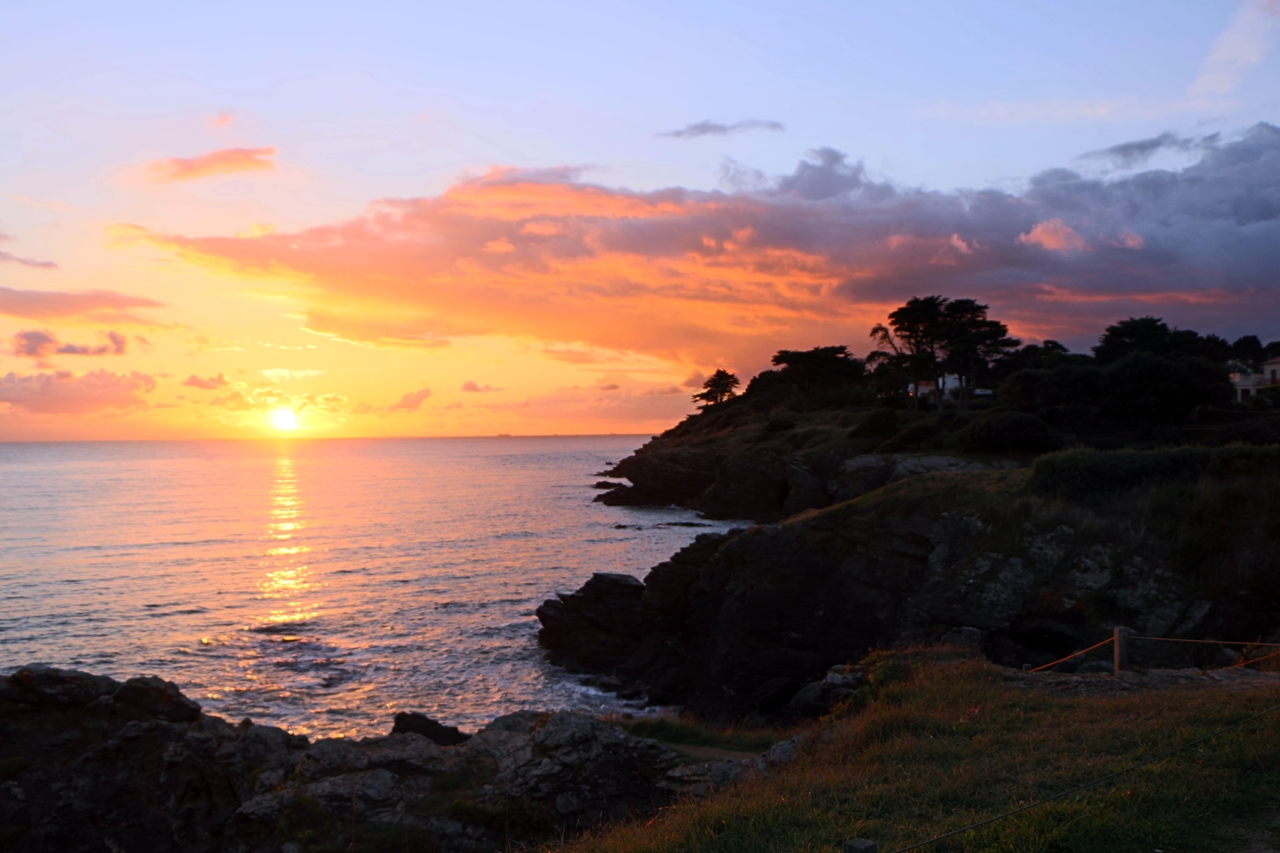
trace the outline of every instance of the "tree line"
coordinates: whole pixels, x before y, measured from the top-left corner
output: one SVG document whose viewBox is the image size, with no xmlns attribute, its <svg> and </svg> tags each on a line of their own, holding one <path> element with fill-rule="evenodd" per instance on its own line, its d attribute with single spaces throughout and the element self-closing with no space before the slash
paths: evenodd
<svg viewBox="0 0 1280 853">
<path fill-rule="evenodd" d="M 1265 344 L 1254 334 L 1230 342 L 1216 335 L 1169 327 L 1160 317 L 1127 318 L 1107 327 L 1089 354 L 1073 353 L 1055 340 L 1026 345 L 1010 335 L 1006 324 L 988 317 L 989 307 L 970 298 L 913 297 L 869 331 L 876 348 L 860 360 L 843 345 L 823 346 L 804 351 L 780 350 L 772 357 L 774 368 L 752 378 L 743 395 L 767 402 L 789 400 L 803 410 L 876 403 L 913 409 L 922 405 L 922 387 L 932 387 L 935 400 L 950 390 L 961 412 L 968 410 L 975 388 L 998 389 L 1001 403 L 1030 412 L 1052 407 L 1102 411 L 1157 422 L 1178 419 L 1197 406 L 1225 404 L 1233 398 L 1228 375 L 1231 370 L 1256 369 L 1263 361 L 1280 356 L 1280 340 Z M 692 398 L 702 409 L 738 397 L 739 377 L 719 368 Z M 946 376 L 955 376 L 956 387 L 948 390 L 942 385 Z"/>
</svg>

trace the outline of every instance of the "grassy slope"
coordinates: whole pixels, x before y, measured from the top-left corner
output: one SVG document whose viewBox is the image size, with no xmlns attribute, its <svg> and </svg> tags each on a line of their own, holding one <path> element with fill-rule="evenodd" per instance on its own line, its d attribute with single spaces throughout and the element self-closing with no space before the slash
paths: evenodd
<svg viewBox="0 0 1280 853">
<path fill-rule="evenodd" d="M 976 660 L 921 661 L 939 653 L 916 653 L 910 678 L 883 688 L 863 712 L 829 724 L 792 765 L 719 793 L 709 801 L 677 804 L 646 824 L 619 827 L 582 839 L 569 847 L 579 853 L 837 851 L 842 839 L 859 836 L 876 840 L 887 853 L 1094 779 L 1279 703 L 1280 692 L 1230 693 L 1214 690 L 1144 693 L 1105 699 L 1070 699 L 1005 683 L 998 671 Z M 1084 853 L 1226 851 L 1241 828 L 1260 826 L 1280 805 L 1280 717 L 1278 713 L 1099 787 L 929 847 L 939 851 L 1078 851 Z"/>
</svg>

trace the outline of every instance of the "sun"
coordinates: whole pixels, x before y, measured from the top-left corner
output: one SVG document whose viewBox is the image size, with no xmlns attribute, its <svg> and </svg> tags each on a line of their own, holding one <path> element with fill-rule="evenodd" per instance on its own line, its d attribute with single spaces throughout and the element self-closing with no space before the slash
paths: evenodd
<svg viewBox="0 0 1280 853">
<path fill-rule="evenodd" d="M 291 410 L 286 408 L 282 408 L 274 411 L 271 416 L 271 424 L 277 429 L 283 431 L 292 431 L 298 427 L 296 414 Z"/>
</svg>

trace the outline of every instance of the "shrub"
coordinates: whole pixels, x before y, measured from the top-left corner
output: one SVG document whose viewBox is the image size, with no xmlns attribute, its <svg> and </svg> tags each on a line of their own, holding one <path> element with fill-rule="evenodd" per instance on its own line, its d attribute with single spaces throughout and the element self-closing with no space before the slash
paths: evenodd
<svg viewBox="0 0 1280 853">
<path fill-rule="evenodd" d="M 938 434 L 938 429 L 933 423 L 919 422 L 907 426 L 877 448 L 876 453 L 893 453 L 915 448 L 935 438 Z"/>
<path fill-rule="evenodd" d="M 1036 490 L 1071 499 L 1082 499 L 1118 493 L 1157 481 L 1194 481 L 1205 476 L 1225 477 L 1234 474 L 1280 471 L 1280 447 L 1255 447 L 1234 445 L 1217 449 L 1190 447 L 1161 450 L 1102 451 L 1087 449 L 1074 449 L 1044 456 L 1036 460 L 1032 470 L 1031 485 Z"/>
<path fill-rule="evenodd" d="M 851 434 L 856 437 L 870 437 L 887 438 L 896 434 L 899 429 L 898 417 L 892 409 L 879 408 L 872 411 L 860 425 L 853 430 Z"/>
<path fill-rule="evenodd" d="M 960 431 L 957 436 L 958 445 L 962 450 L 995 452 L 1002 451 L 1043 451 L 1053 449 L 1057 443 L 1047 424 L 1038 417 L 1020 412 L 1004 411 L 993 413 L 971 424 Z"/>
</svg>

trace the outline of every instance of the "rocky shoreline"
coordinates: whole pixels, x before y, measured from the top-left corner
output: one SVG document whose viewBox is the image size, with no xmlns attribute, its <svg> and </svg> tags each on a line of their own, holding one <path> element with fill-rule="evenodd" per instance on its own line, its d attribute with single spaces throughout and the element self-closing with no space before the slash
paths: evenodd
<svg viewBox="0 0 1280 853">
<path fill-rule="evenodd" d="M 1275 639 L 1280 622 L 1277 600 L 1246 575 L 1192 567 L 1171 537 L 1147 535 L 1145 498 L 1065 497 L 1038 486 L 1029 470 L 964 470 L 908 471 L 903 460 L 858 456 L 836 467 L 846 483 L 866 470 L 875 473 L 862 497 L 824 509 L 802 512 L 782 523 L 703 535 L 640 580 L 624 574 L 596 573 L 576 592 L 562 594 L 539 607 L 540 640 L 553 664 L 595 675 L 628 697 L 644 696 L 655 705 L 682 705 L 705 721 L 770 725 L 820 713 L 833 700 L 827 686 L 834 667 L 847 667 L 872 649 L 943 640 L 972 645 L 996 663 L 1017 667 L 1043 664 L 1109 636 L 1114 625 L 1130 626 L 1143 636 L 1244 640 Z M 1146 666 L 1210 665 L 1221 647 L 1164 645 L 1141 646 L 1133 652 Z M 1247 537 L 1221 531 L 1226 549 L 1206 554 L 1209 566 L 1246 566 L 1257 557 Z M 1175 518 L 1184 510 L 1166 505 Z"/>
<path fill-rule="evenodd" d="M 784 743 L 757 759 L 695 762 L 654 740 L 630 736 L 619 726 L 582 713 L 521 711 L 499 717 L 471 736 L 416 715 L 400 714 L 390 735 L 358 740 L 309 738 L 245 720 L 237 724 L 205 714 L 172 683 L 151 676 L 123 681 L 76 671 L 29 665 L 0 681 L 0 844 L 5 850 L 71 853 L 298 853 L 345 850 L 357 841 L 361 850 L 425 849 L 477 853 L 558 837 L 608 821 L 649 814 L 681 794 L 702 795 L 789 757 L 795 748 Z"/>
</svg>

